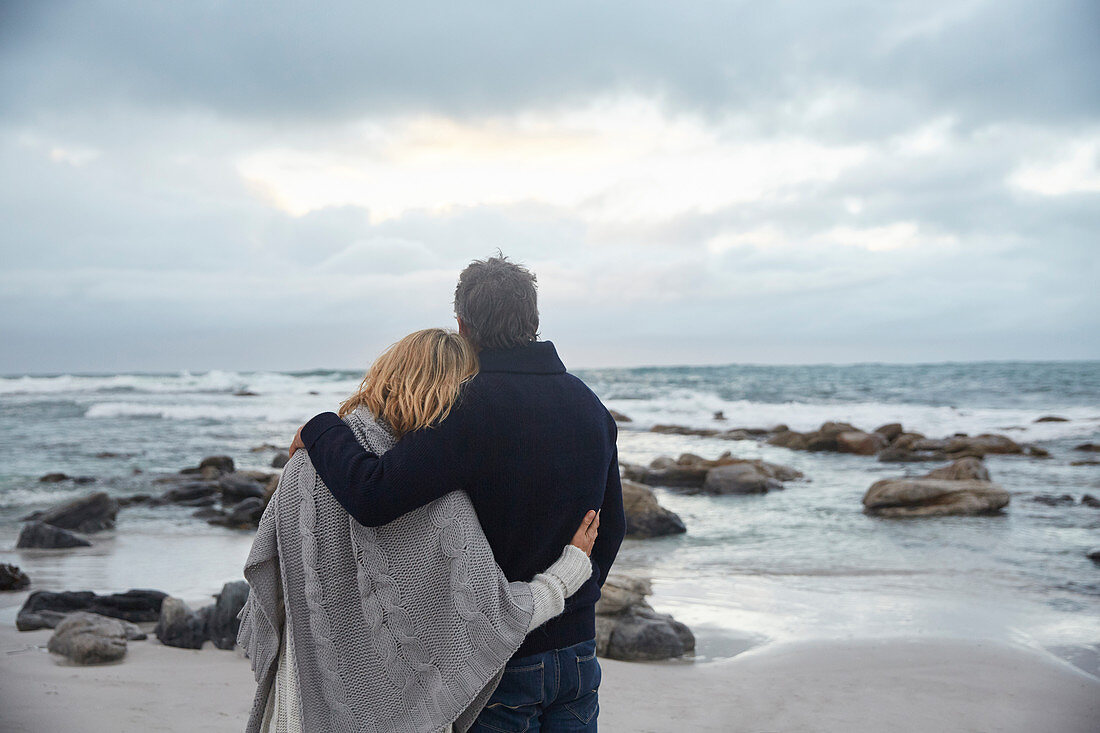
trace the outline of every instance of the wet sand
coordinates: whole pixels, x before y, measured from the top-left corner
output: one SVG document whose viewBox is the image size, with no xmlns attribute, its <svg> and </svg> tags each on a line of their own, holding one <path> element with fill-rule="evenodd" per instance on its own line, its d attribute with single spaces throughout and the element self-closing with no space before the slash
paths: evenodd
<svg viewBox="0 0 1100 733">
<path fill-rule="evenodd" d="M 724 662 L 644 664 L 604 661 L 600 724 L 602 731 L 632 733 L 673 731 L 867 733 L 886 731 L 1094 733 L 1100 716 L 1100 681 L 1043 651 L 997 643 L 936 639 L 896 639 L 869 641 L 825 641 L 767 645 Z M 127 657 L 118 664 L 94 667 L 69 666 L 44 650 L 51 631 L 19 632 L 6 623 L 0 629 L 0 729 L 10 733 L 73 730 L 91 733 L 129 731 L 242 731 L 254 688 L 248 661 L 237 653 L 207 648 L 197 651 L 164 647 L 154 640 L 130 642 Z"/>
</svg>

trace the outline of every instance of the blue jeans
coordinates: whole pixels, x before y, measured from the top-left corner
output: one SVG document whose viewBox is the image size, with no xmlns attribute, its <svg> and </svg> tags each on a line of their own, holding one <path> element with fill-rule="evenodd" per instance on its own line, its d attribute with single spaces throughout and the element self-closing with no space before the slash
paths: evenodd
<svg viewBox="0 0 1100 733">
<path fill-rule="evenodd" d="M 601 679 L 601 669 L 595 654 L 595 639 L 569 647 L 510 660 L 506 666 L 502 680 L 472 727 L 469 733 L 520 733 L 538 731 L 542 733 L 596 733 L 599 708 L 598 689 Z"/>
</svg>

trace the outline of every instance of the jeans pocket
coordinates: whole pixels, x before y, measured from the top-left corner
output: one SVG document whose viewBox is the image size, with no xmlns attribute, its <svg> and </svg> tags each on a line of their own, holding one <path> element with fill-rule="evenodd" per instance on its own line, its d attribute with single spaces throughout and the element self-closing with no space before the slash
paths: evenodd
<svg viewBox="0 0 1100 733">
<path fill-rule="evenodd" d="M 582 650 L 576 659 L 578 686 L 578 694 L 576 699 L 564 705 L 580 722 L 586 725 L 598 714 L 598 689 L 602 679 L 602 672 L 599 662 L 596 657 L 593 644 L 592 650 L 587 653 L 588 649 Z"/>
<path fill-rule="evenodd" d="M 499 684 L 479 716 L 473 730 L 499 731 L 503 733 L 522 733 L 528 730 L 533 719 L 538 715 L 540 707 L 544 701 L 544 662 L 516 666 L 506 666 Z"/>
</svg>

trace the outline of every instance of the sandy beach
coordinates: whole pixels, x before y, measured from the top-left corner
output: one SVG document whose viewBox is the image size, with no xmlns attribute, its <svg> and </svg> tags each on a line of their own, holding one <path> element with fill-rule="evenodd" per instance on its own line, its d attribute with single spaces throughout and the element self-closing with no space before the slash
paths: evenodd
<svg viewBox="0 0 1100 733">
<path fill-rule="evenodd" d="M 828 641 L 767 645 L 724 662 L 647 664 L 604 661 L 604 680 L 601 689 L 601 729 L 618 733 L 664 733 L 669 731 L 867 733 L 883 731 L 1017 733 L 1095 733 L 1100 715 L 1100 681 L 1045 652 L 1005 644 L 939 639 L 896 639 L 879 641 Z M 125 660 L 114 665 L 83 667 L 69 665 L 44 650 L 51 631 L 18 632 L 6 625 L 0 631 L 0 729 L 12 733 L 75 730 L 90 733 L 129 731 L 240 731 L 244 726 L 254 687 L 248 661 L 237 653 L 207 648 L 197 651 L 165 647 L 154 639 L 131 642 Z"/>
</svg>

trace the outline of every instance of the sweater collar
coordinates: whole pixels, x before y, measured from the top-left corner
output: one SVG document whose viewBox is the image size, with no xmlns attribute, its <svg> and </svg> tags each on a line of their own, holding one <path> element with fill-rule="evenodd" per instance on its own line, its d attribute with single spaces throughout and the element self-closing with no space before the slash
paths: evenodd
<svg viewBox="0 0 1100 733">
<path fill-rule="evenodd" d="M 560 359 L 552 342 L 548 341 L 534 341 L 522 346 L 505 349 L 486 350 L 479 353 L 480 372 L 502 372 L 532 374 L 560 374 L 566 372 L 566 368 Z"/>
</svg>

